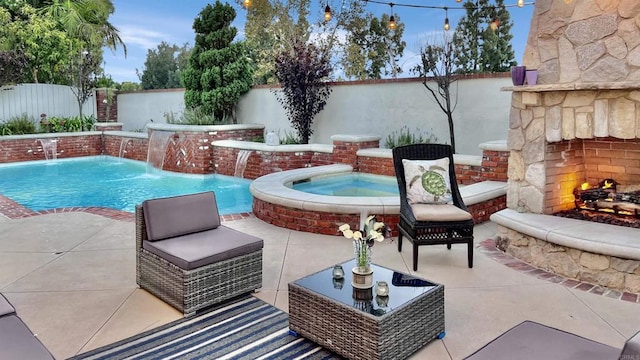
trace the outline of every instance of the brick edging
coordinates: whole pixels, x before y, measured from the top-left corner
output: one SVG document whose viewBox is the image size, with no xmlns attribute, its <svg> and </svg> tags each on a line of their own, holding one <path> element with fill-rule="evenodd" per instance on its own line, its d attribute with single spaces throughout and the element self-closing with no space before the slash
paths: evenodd
<svg viewBox="0 0 640 360">
<path fill-rule="evenodd" d="M 634 303 L 640 303 L 640 294 L 617 290 L 608 288 L 600 285 L 596 285 L 578 280 L 569 278 L 537 268 L 521 260 L 511 256 L 499 250 L 495 239 L 488 239 L 483 241 L 477 246 L 478 250 L 495 261 L 512 269 L 549 282 L 562 285 L 572 289 L 588 292 L 593 294 Z"/>
</svg>

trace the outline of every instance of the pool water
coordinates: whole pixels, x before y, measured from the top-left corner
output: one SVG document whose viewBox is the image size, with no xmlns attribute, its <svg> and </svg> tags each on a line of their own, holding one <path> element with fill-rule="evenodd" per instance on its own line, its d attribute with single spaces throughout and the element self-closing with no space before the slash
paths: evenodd
<svg viewBox="0 0 640 360">
<path fill-rule="evenodd" d="M 397 180 L 393 177 L 365 174 L 349 174 L 344 175 L 314 179 L 310 181 L 297 183 L 291 187 L 296 190 L 319 195 L 364 197 L 397 196 L 399 195 Z"/>
<path fill-rule="evenodd" d="M 157 170 L 147 171 L 147 165 L 142 162 L 106 156 L 92 156 L 79 158 L 16 163 L 0 165 L 0 194 L 26 207 L 35 211 L 66 207 L 105 207 L 131 212 L 135 212 L 135 205 L 147 199 L 187 194 L 213 190 L 216 194 L 217 204 L 221 215 L 252 211 L 252 197 L 249 191 L 250 180 L 214 174 L 210 175 L 191 175 Z"/>
</svg>

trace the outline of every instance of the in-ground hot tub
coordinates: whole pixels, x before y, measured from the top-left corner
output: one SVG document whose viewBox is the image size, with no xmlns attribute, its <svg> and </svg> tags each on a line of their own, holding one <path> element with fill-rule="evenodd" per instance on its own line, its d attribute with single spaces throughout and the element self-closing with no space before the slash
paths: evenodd
<svg viewBox="0 0 640 360">
<path fill-rule="evenodd" d="M 256 217 L 273 225 L 294 230 L 331 235 L 341 235 L 337 229 L 341 224 L 348 223 L 354 228 L 361 228 L 361 222 L 369 215 L 376 215 L 378 221 L 382 221 L 391 227 L 393 236 L 397 235 L 398 216 L 400 207 L 398 194 L 389 195 L 368 189 L 357 189 L 362 194 L 340 194 L 343 196 L 316 194 L 299 191 L 291 187 L 295 183 L 317 179 L 317 183 L 322 183 L 323 178 L 340 178 L 349 175 L 364 179 L 375 179 L 377 183 L 395 181 L 395 177 L 389 177 L 353 172 L 352 166 L 341 164 L 330 165 L 298 169 L 269 174 L 254 180 L 250 187 L 253 198 L 253 212 Z M 460 187 L 462 198 L 474 217 L 478 217 L 490 210 L 494 199 L 504 198 L 506 191 L 506 183 L 497 181 L 484 181 L 479 183 Z"/>
<path fill-rule="evenodd" d="M 380 196 L 370 193 L 365 196 L 340 196 L 315 194 L 292 189 L 293 184 L 299 182 L 322 178 L 342 176 L 352 174 L 365 178 L 381 180 L 386 178 L 387 183 L 395 178 L 366 174 L 354 173 L 351 166 L 339 164 L 298 169 L 269 174 L 254 180 L 250 187 L 253 198 L 253 212 L 255 216 L 267 222 L 281 227 L 308 232 L 336 235 L 339 224 L 348 223 L 354 228 L 358 228 L 362 219 L 369 215 L 377 215 L 378 221 L 383 221 L 394 228 L 398 221 L 399 205 L 398 195 Z"/>
</svg>

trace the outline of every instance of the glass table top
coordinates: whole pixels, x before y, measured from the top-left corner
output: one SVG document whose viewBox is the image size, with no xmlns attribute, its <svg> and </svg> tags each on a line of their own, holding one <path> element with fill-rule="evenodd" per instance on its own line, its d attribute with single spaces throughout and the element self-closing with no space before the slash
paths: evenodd
<svg viewBox="0 0 640 360">
<path fill-rule="evenodd" d="M 372 264 L 373 274 L 373 289 L 356 289 L 351 285 L 352 277 L 352 269 L 355 265 L 355 260 L 351 260 L 341 264 L 344 271 L 344 278 L 339 280 L 333 278 L 333 267 L 326 269 L 293 282 L 293 284 L 300 286 L 336 301 L 376 316 L 382 316 L 398 308 L 423 294 L 433 290 L 440 285 L 406 274 L 402 273 L 380 266 Z M 376 296 L 376 283 L 380 281 L 384 281 L 389 285 L 389 296 Z"/>
</svg>

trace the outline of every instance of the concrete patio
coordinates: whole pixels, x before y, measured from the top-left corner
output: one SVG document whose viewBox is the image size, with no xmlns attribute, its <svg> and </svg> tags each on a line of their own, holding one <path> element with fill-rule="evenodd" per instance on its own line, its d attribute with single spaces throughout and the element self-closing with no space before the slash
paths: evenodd
<svg viewBox="0 0 640 360">
<path fill-rule="evenodd" d="M 12 302 L 21 318 L 59 360 L 130 336 L 180 318 L 180 313 L 136 286 L 135 278 L 134 227 L 133 221 L 119 220 L 83 212 L 65 212 L 11 219 L 0 215 L 0 291 Z M 446 338 L 431 342 L 411 359 L 461 359 L 509 328 L 524 320 L 538 321 L 616 347 L 621 347 L 626 339 L 640 329 L 640 305 L 635 294 L 631 301 L 615 298 L 600 289 L 585 291 L 559 283 L 562 279 L 542 275 L 517 261 L 477 246 L 473 270 L 466 267 L 466 246 L 458 245 L 448 252 L 445 246 L 422 247 L 420 251 L 419 272 L 411 272 L 411 247 L 405 245 L 402 253 L 398 253 L 395 242 L 386 241 L 374 247 L 373 262 L 400 271 L 414 274 L 445 285 Z M 287 285 L 290 281 L 346 260 L 352 256 L 352 243 L 344 237 L 309 234 L 278 228 L 252 217 L 241 220 L 227 221 L 225 225 L 265 239 L 263 288 L 254 295 L 286 311 L 288 306 Z M 495 234 L 496 226 L 492 223 L 485 223 L 475 227 L 475 238 L 478 245 Z"/>
</svg>

